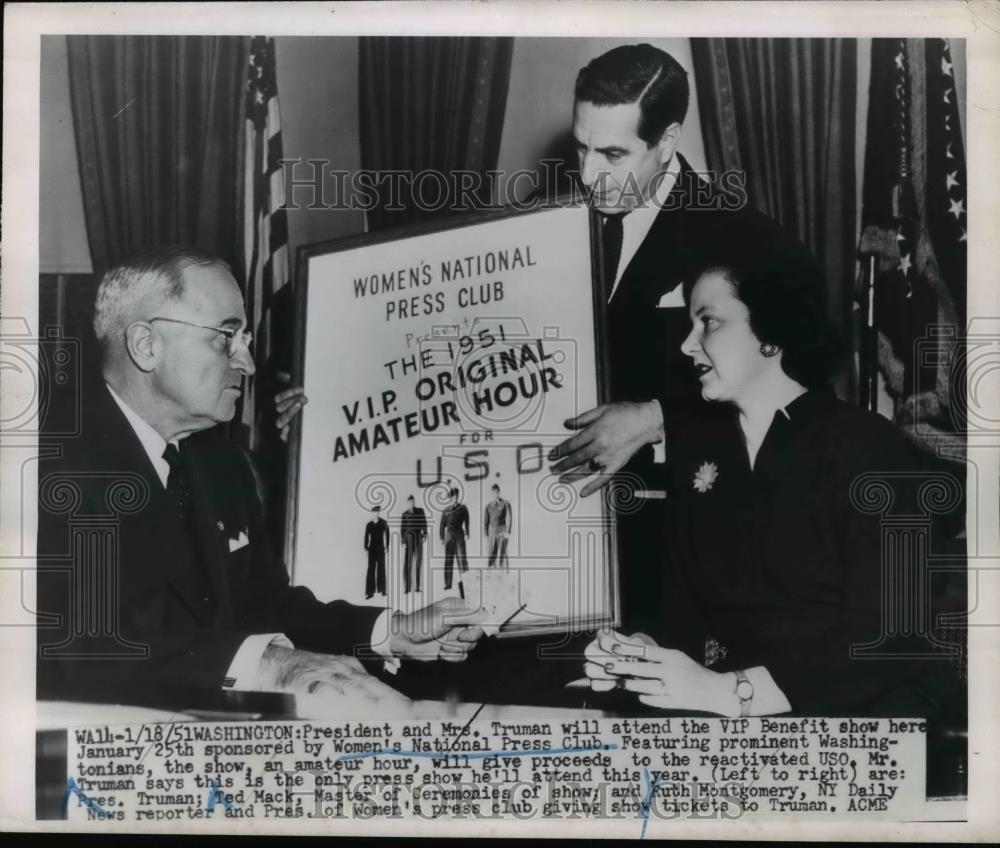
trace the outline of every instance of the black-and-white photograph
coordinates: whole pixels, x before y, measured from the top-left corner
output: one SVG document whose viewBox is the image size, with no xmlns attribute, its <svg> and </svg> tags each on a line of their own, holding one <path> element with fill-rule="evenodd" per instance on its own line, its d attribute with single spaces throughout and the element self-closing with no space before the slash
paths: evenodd
<svg viewBox="0 0 1000 848">
<path fill-rule="evenodd" d="M 702 818 L 737 837 L 741 823 L 970 822 L 970 615 L 993 624 L 969 556 L 984 557 L 980 478 L 997 476 L 982 452 L 988 373 L 973 355 L 997 343 L 974 319 L 968 234 L 989 242 L 989 224 L 970 220 L 972 48 L 955 24 L 919 36 L 809 33 L 760 37 L 731 32 L 672 37 L 667 3 L 660 24 L 623 35 L 533 35 L 469 24 L 459 3 L 445 32 L 302 34 L 235 22 L 179 35 L 162 8 L 156 25 L 75 25 L 38 36 L 37 315 L 4 314 L 5 440 L 32 449 L 5 457 L 30 522 L 31 577 L 13 568 L 34 650 L 34 819 L 86 830 L 112 819 L 126 830 L 268 827 L 323 825 L 328 833 L 413 832 L 414 822 L 515 834 L 667 836 L 679 821 Z"/>
</svg>

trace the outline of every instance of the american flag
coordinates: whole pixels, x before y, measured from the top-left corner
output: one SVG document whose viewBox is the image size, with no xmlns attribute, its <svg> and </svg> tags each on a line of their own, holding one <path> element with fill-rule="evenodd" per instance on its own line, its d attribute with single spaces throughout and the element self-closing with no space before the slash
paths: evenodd
<svg viewBox="0 0 1000 848">
<path fill-rule="evenodd" d="M 955 301 L 960 329 L 965 326 L 967 263 L 967 175 L 954 66 L 948 39 L 932 38 L 926 42 L 927 84 L 927 223 L 941 277 Z"/>
<path fill-rule="evenodd" d="M 281 130 L 273 39 L 257 35 L 251 42 L 245 88 L 244 236 L 248 325 L 254 333 L 256 363 L 261 367 L 269 359 L 271 338 L 270 308 L 273 297 L 289 280 L 287 221 L 283 170 L 279 163 L 282 157 Z M 270 398 L 256 396 L 254 383 L 250 380 L 243 402 L 242 422 L 250 427 L 252 447 L 257 447 L 260 440 L 259 428 L 255 424 L 256 414 L 261 406 L 270 402 Z"/>
<path fill-rule="evenodd" d="M 895 363 L 885 377 L 898 406 L 910 398 L 943 392 L 947 381 L 941 369 L 946 357 L 916 356 L 916 345 L 949 324 L 952 340 L 964 329 L 967 237 L 966 169 L 954 66 L 948 40 L 936 39 L 873 39 L 871 88 L 868 117 L 860 253 L 879 257 L 874 296 L 878 332 L 890 346 Z M 941 396 L 940 405 L 949 406 L 948 398 Z"/>
</svg>

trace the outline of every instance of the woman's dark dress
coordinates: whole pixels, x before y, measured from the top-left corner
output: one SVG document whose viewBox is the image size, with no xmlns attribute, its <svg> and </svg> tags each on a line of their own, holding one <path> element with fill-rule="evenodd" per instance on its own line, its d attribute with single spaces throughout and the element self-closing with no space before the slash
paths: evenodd
<svg viewBox="0 0 1000 848">
<path fill-rule="evenodd" d="M 889 591 L 883 586 L 883 515 L 870 512 L 886 483 L 895 495 L 886 519 L 902 518 L 904 529 L 920 524 L 917 490 L 942 474 L 928 470 L 918 453 L 887 420 L 844 403 L 824 392 L 808 392 L 777 413 L 759 450 L 752 471 L 734 408 L 714 405 L 711 417 L 677 423 L 668 434 L 670 520 L 667 545 L 669 594 L 661 644 L 678 648 L 719 671 L 764 665 L 797 713 L 817 715 L 931 715 L 957 684 L 945 649 L 919 633 L 901 637 L 899 623 L 921 617 L 911 610 L 930 601 L 926 555 L 909 557 L 910 587 L 901 591 L 895 570 Z M 902 619 L 885 612 L 893 604 L 911 611 Z M 961 500 L 961 484 L 956 477 L 952 488 Z M 854 504 L 867 499 L 868 513 Z"/>
</svg>

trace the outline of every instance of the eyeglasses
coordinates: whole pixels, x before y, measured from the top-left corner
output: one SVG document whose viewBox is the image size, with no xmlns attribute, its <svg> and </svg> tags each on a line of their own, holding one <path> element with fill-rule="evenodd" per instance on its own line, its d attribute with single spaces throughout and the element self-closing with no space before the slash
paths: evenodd
<svg viewBox="0 0 1000 848">
<path fill-rule="evenodd" d="M 157 316 L 149 319 L 149 322 L 159 321 L 212 330 L 225 336 L 227 340 L 226 352 L 228 359 L 234 359 L 241 347 L 249 350 L 253 337 L 252 332 L 233 328 L 204 325 L 178 319 Z"/>
</svg>

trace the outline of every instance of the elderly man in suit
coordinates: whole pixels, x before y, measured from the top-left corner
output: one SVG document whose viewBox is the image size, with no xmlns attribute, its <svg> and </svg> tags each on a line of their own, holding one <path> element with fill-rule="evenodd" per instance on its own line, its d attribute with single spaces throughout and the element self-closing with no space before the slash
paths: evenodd
<svg viewBox="0 0 1000 848">
<path fill-rule="evenodd" d="M 255 473 L 245 452 L 224 438 L 194 437 L 232 419 L 244 377 L 255 373 L 241 292 L 226 263 L 186 248 L 166 248 L 134 259 L 106 273 L 97 293 L 94 326 L 102 351 L 102 378 L 86 390 L 80 434 L 61 443 L 39 469 L 38 697 L 67 697 L 81 684 L 122 683 L 137 689 L 175 684 L 246 689 L 307 691 L 340 677 L 346 656 L 369 652 L 389 658 L 463 660 L 482 632 L 475 624 L 481 614 L 450 598 L 407 615 L 340 602 L 322 603 L 305 587 L 291 585 L 284 564 L 272 554 L 264 527 Z M 96 526 L 107 528 L 98 548 L 92 544 Z"/>
<path fill-rule="evenodd" d="M 576 433 L 552 450 L 553 470 L 574 479 L 589 479 L 580 492 L 585 496 L 616 479 L 621 488 L 614 501 L 628 506 L 618 518 L 623 562 L 623 610 L 634 626 L 643 626 L 659 615 L 656 568 L 640 570 L 640 564 L 661 547 L 664 422 L 669 416 L 703 403 L 696 374 L 679 349 L 690 327 L 680 284 L 726 237 L 727 228 L 740 226 L 741 216 L 757 215 L 743 208 L 746 199 L 739 190 L 722 193 L 694 172 L 677 150 L 689 100 L 688 74 L 672 56 L 648 44 L 620 46 L 594 59 L 578 73 L 575 90 L 573 133 L 578 155 L 580 180 L 587 190 L 601 233 L 601 298 L 606 305 L 612 400 L 565 422 Z"/>
</svg>

